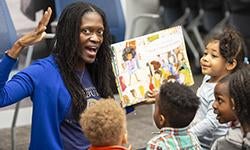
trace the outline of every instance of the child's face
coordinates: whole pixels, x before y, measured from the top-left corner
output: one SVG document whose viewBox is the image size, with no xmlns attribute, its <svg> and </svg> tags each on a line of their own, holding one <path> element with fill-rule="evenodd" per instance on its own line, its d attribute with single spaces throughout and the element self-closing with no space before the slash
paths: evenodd
<svg viewBox="0 0 250 150">
<path fill-rule="evenodd" d="M 130 60 L 133 58 L 132 53 L 128 53 L 127 55 L 127 59 Z"/>
<path fill-rule="evenodd" d="M 155 124 L 157 127 L 157 128 L 161 129 L 163 127 L 164 119 L 164 118 L 161 114 L 159 106 L 159 102 L 160 98 L 159 100 L 159 95 L 156 96 L 155 106 L 155 110 L 153 116 Z"/>
<path fill-rule="evenodd" d="M 211 77 L 215 77 L 219 78 L 227 73 L 226 66 L 226 62 L 225 57 L 224 59 L 220 53 L 219 45 L 219 41 L 218 40 L 214 40 L 207 45 L 203 55 L 201 59 L 200 58 L 200 62 L 202 73 L 206 75 L 210 75 Z"/>
<path fill-rule="evenodd" d="M 234 105 L 230 97 L 228 85 L 228 82 L 224 82 L 226 83 L 217 83 L 214 93 L 215 93 L 215 100 L 212 106 L 213 106 L 215 114 L 217 114 L 217 119 L 220 123 L 224 123 L 237 120 L 236 119 L 236 116 L 233 109 L 234 109 Z"/>
</svg>

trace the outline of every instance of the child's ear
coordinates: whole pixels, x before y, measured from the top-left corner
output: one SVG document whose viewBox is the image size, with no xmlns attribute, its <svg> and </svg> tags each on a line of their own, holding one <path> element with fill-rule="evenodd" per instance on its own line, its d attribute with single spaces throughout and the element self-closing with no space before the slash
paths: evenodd
<svg viewBox="0 0 250 150">
<path fill-rule="evenodd" d="M 123 135 L 122 140 L 122 144 L 127 144 L 128 142 L 127 133 L 126 131 Z"/>
<path fill-rule="evenodd" d="M 226 65 L 226 69 L 229 71 L 231 71 L 235 68 L 237 64 L 237 60 L 236 59 L 232 59 L 234 60 L 230 63 L 227 63 Z"/>
<path fill-rule="evenodd" d="M 163 127 L 165 124 L 166 118 L 162 115 L 160 115 L 160 125 Z"/>
</svg>

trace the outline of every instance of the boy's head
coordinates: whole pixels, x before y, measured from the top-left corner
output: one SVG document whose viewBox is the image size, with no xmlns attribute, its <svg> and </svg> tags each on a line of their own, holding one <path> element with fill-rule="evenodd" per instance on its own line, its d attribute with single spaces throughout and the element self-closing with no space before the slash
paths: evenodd
<svg viewBox="0 0 250 150">
<path fill-rule="evenodd" d="M 249 129 L 250 127 L 250 85 L 250 66 L 248 65 L 247 65 L 233 74 L 232 75 L 232 76 L 229 83 L 229 88 L 230 94 L 233 99 L 235 103 L 235 111 L 238 118 L 244 130 Z"/>
<path fill-rule="evenodd" d="M 193 119 L 199 106 L 199 99 L 193 91 L 188 87 L 177 82 L 166 82 L 161 85 L 160 92 L 156 99 L 155 107 L 154 118 L 155 123 L 158 128 L 167 127 L 178 128 L 182 128 L 188 126 Z"/>
<path fill-rule="evenodd" d="M 217 35 L 212 38 L 207 42 L 206 47 L 204 51 L 204 54 L 200 60 L 201 65 L 202 73 L 207 75 L 221 77 L 229 73 L 234 71 L 239 68 L 243 65 L 244 53 L 243 49 L 245 44 L 241 36 L 236 30 L 231 27 L 228 27 L 224 29 L 223 33 Z"/>
<path fill-rule="evenodd" d="M 80 123 L 84 133 L 90 142 L 93 146 L 104 146 L 121 145 L 126 143 L 127 137 L 126 118 L 124 110 L 112 99 L 104 99 L 96 102 L 94 105 L 87 109 L 85 111 L 81 116 Z"/>
<path fill-rule="evenodd" d="M 224 123 L 237 120 L 237 118 L 235 112 L 234 100 L 231 97 L 229 91 L 229 83 L 231 75 L 227 75 L 229 76 L 226 76 L 217 82 L 217 83 L 214 90 L 215 98 L 215 100 L 213 104 L 214 112 L 216 115 L 217 113 L 217 119 L 220 123 Z"/>
</svg>

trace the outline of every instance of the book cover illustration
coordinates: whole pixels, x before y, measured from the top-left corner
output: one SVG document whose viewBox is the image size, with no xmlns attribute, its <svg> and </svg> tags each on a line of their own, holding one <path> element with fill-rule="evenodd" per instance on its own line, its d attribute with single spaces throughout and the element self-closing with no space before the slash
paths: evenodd
<svg viewBox="0 0 250 150">
<path fill-rule="evenodd" d="M 189 86 L 194 84 L 193 78 L 188 59 L 183 36 L 181 26 L 178 26 L 163 30 L 136 38 L 117 43 L 110 45 L 114 53 L 114 57 L 112 63 L 118 89 L 120 99 L 122 103 L 123 107 L 133 105 L 141 102 L 146 100 L 148 92 L 158 91 L 162 82 L 166 80 L 174 80 Z"/>
</svg>

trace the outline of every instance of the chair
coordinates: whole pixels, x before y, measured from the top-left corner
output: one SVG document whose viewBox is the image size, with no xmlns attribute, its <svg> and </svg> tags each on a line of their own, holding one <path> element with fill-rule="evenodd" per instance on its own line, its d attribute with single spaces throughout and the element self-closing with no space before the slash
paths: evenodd
<svg viewBox="0 0 250 150">
<path fill-rule="evenodd" d="M 2 58 L 6 50 L 10 49 L 14 43 L 17 39 L 17 34 L 14 26 L 5 0 L 0 0 L 0 21 L 1 19 L 0 28 L 0 42 L 1 40 L 0 49 L 0 59 Z M 11 133 L 12 149 L 16 149 L 15 146 L 15 130 L 16 122 L 18 114 L 19 107 L 19 103 L 17 103 L 15 108 L 15 112 L 13 118 L 11 129 Z M 28 50 L 25 62 L 24 67 L 26 67 L 30 64 L 33 51 L 33 47 L 32 46 L 28 48 L 30 50 Z M 9 79 L 10 78 L 14 75 L 14 74 L 18 72 L 18 68 L 16 67 L 11 71 Z"/>
<path fill-rule="evenodd" d="M 202 22 L 205 30 L 208 32 L 212 29 L 222 20 L 223 20 L 224 16 L 225 8 L 224 0 L 219 0 L 221 1 L 215 0 L 199 0 L 200 4 L 200 8 L 204 10 L 204 15 L 202 19 Z"/>
<path fill-rule="evenodd" d="M 179 25 L 183 26 L 183 35 L 186 42 L 192 53 L 194 58 L 194 62 L 195 72 L 199 70 L 200 66 L 199 61 L 199 53 L 191 39 L 186 29 L 185 28 L 186 25 L 192 17 L 193 16 L 193 12 L 195 12 L 193 8 L 193 3 L 191 3 L 185 0 L 167 0 L 169 1 L 164 0 L 160 0 L 160 9 L 158 14 L 152 14 L 146 13 L 137 15 L 133 21 L 132 24 L 133 27 L 130 32 L 131 36 L 132 37 L 133 37 L 134 29 L 138 20 L 146 18 L 153 19 L 159 19 L 155 22 L 156 23 L 149 26 L 154 29 L 157 24 L 158 28 L 156 31 L 162 29 L 171 27 Z M 147 30 L 149 31 L 153 30 L 151 29 L 152 30 Z"/>
<path fill-rule="evenodd" d="M 199 13 L 196 18 L 191 21 L 187 26 L 187 30 L 192 32 L 194 34 L 195 40 L 196 40 L 200 51 L 198 52 L 202 53 L 205 48 L 205 46 L 203 40 L 212 35 L 216 33 L 222 32 L 223 27 L 225 26 L 228 20 L 228 16 L 229 16 L 228 12 L 224 3 L 224 1 L 210 0 L 198 0 L 199 6 Z M 202 31 L 199 29 L 203 29 Z"/>
<path fill-rule="evenodd" d="M 186 27 L 191 21 L 192 23 L 193 18 L 198 14 L 197 9 L 198 5 L 197 4 L 197 0 L 193 1 L 195 0 L 190 1 L 186 0 L 179 0 L 179 5 L 178 7 L 183 9 L 183 12 L 181 16 L 175 19 L 177 20 L 173 21 L 171 25 L 169 26 L 173 26 L 182 25 L 183 27 L 183 35 L 185 40 L 187 44 L 187 45 L 192 53 L 194 58 L 194 66 L 193 71 L 198 73 L 199 71 L 200 65 L 199 61 L 200 57 L 199 51 L 196 47 L 194 43 L 191 38 L 191 37 L 188 33 L 187 27 Z M 167 13 L 166 11 L 165 13 Z"/>
<path fill-rule="evenodd" d="M 55 0 L 55 4 L 57 19 L 58 19 L 62 11 L 67 5 L 72 3 L 78 1 L 88 2 L 94 4 L 100 8 L 104 11 L 107 17 L 107 21 L 109 26 L 109 29 L 113 37 L 112 43 L 123 41 L 125 37 L 125 18 L 123 12 L 122 6 L 121 4 L 121 0 Z"/>
<path fill-rule="evenodd" d="M 5 51 L 9 49 L 13 44 L 16 40 L 17 39 L 17 35 L 13 24 L 11 19 L 10 16 L 5 0 L 1 0 L 0 3 L 0 21 L 1 19 L 0 28 L 0 42 L 1 40 L 0 49 L 0 60 L 3 56 Z"/>
<path fill-rule="evenodd" d="M 242 35 L 244 39 L 246 44 L 246 48 L 244 49 L 245 55 L 249 60 L 250 56 L 250 32 L 248 28 L 248 26 L 250 22 L 250 10 L 249 12 L 250 5 L 250 1 L 248 0 L 224 0 L 228 3 L 227 4 L 229 11 L 229 19 L 228 24 L 234 26 Z"/>
</svg>

